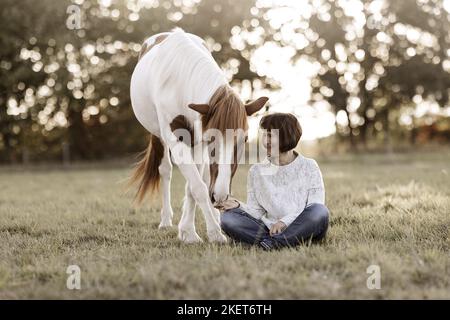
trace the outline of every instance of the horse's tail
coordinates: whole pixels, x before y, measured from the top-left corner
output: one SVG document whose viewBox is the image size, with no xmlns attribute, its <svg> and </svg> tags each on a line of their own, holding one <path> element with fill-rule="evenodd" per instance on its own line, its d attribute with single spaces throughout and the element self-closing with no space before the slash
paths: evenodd
<svg viewBox="0 0 450 320">
<path fill-rule="evenodd" d="M 148 147 L 138 155 L 142 158 L 135 164 L 133 174 L 130 179 L 128 185 L 130 186 L 136 183 L 138 184 L 138 189 L 134 199 L 135 203 L 140 204 L 148 191 L 153 192 L 159 189 L 160 176 L 159 169 L 164 153 L 164 147 L 160 139 L 156 136 L 151 134 L 150 137 Z"/>
</svg>

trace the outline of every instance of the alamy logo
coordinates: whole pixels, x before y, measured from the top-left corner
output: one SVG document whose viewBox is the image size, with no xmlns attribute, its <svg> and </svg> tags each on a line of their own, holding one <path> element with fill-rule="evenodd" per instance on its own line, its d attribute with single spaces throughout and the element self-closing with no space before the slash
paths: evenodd
<svg viewBox="0 0 450 320">
<path fill-rule="evenodd" d="M 82 28 L 82 24 L 81 11 L 80 7 L 76 5 L 71 5 L 67 8 L 66 12 L 69 16 L 66 20 L 66 25 L 69 30 L 78 30 Z"/>
<path fill-rule="evenodd" d="M 368 289 L 371 290 L 377 289 L 377 290 L 381 289 L 381 271 L 380 266 L 376 265 L 370 265 L 365 272 L 371 275 L 367 278 L 366 284 Z"/>
<path fill-rule="evenodd" d="M 80 290 L 81 288 L 81 270 L 79 266 L 77 265 L 69 265 L 67 268 L 66 273 L 70 275 L 68 276 L 66 284 L 68 290 Z"/>
</svg>

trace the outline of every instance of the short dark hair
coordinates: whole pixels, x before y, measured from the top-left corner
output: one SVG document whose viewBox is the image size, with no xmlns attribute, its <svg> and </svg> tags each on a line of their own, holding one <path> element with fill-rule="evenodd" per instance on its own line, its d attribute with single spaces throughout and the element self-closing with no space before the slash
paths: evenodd
<svg viewBox="0 0 450 320">
<path fill-rule="evenodd" d="M 275 129 L 279 129 L 279 152 L 282 153 L 294 149 L 297 145 L 302 135 L 302 129 L 300 124 L 297 118 L 293 114 L 287 113 L 274 113 L 264 116 L 260 121 L 260 128 L 265 129 L 269 131 Z"/>
</svg>

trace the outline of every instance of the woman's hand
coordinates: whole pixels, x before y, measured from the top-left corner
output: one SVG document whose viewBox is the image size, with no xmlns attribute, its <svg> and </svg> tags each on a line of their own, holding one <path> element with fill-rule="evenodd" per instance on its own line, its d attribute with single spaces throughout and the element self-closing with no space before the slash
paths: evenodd
<svg viewBox="0 0 450 320">
<path fill-rule="evenodd" d="M 240 206 L 239 202 L 236 199 L 229 196 L 227 199 L 219 203 L 215 204 L 215 208 L 218 209 L 223 212 L 224 211 L 236 208 Z"/>
<path fill-rule="evenodd" d="M 280 233 L 287 227 L 286 224 L 281 221 L 279 221 L 272 225 L 272 226 L 270 230 L 270 236 L 276 235 L 276 234 Z"/>
</svg>

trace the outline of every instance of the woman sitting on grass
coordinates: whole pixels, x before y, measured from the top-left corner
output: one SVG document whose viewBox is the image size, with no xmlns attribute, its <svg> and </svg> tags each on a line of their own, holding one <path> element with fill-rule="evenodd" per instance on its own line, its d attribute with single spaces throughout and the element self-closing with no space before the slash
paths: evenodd
<svg viewBox="0 0 450 320">
<path fill-rule="evenodd" d="M 325 193 L 321 172 L 315 160 L 305 157 L 293 150 L 299 141 L 302 134 L 301 126 L 293 114 L 277 113 L 262 117 L 259 128 L 264 129 L 262 137 L 263 146 L 267 149 L 268 162 L 253 165 L 249 170 L 247 186 L 247 204 L 243 203 L 233 198 L 229 198 L 218 208 L 224 211 L 221 215 L 221 225 L 223 230 L 228 236 L 237 241 L 259 246 L 267 250 L 289 246 L 295 246 L 305 241 L 322 239 L 325 235 L 328 227 L 329 212 L 324 203 Z M 274 129 L 278 129 L 278 136 L 271 133 Z M 278 154 L 271 151 L 279 150 Z"/>
</svg>

